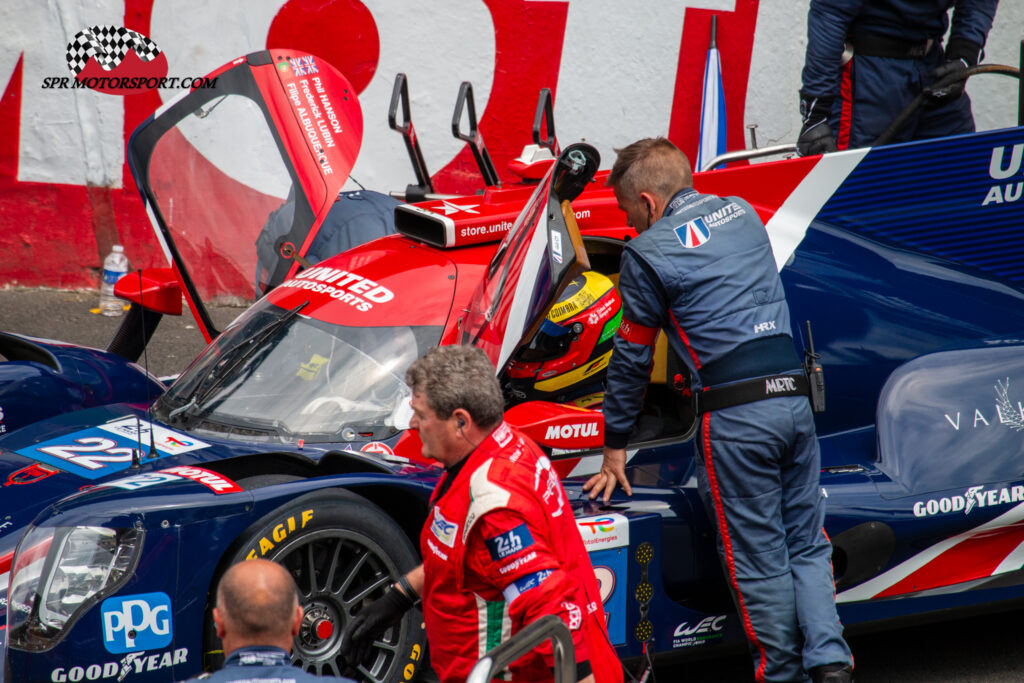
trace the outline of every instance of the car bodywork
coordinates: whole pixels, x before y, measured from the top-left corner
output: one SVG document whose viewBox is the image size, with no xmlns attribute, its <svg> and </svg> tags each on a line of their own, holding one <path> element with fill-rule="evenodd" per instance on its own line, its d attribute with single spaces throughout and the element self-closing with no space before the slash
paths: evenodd
<svg viewBox="0 0 1024 683">
<path fill-rule="evenodd" d="M 409 680 L 422 666 L 425 642 L 417 619 L 410 617 L 381 640 L 370 666 L 348 670 L 335 658 L 344 621 L 410 565 L 438 469 L 421 459 L 415 433 L 404 431 L 404 366 L 435 344 L 478 343 L 502 373 L 569 277 L 587 267 L 614 276 L 628 230 L 601 173 L 590 183 L 586 146 L 576 177 L 551 157 L 540 180 L 396 208 L 397 233 L 321 260 L 314 245 L 358 149 L 358 112 L 349 107 L 345 79 L 312 56 L 273 50 L 234 61 L 218 72 L 227 91 L 190 93 L 168 104 L 133 136 L 130 161 L 185 299 L 212 343 L 150 410 L 137 398 L 28 424 L 1 439 L 6 530 L 0 525 L 0 574 L 10 574 L 5 661 L 13 680 L 183 680 L 217 660 L 217 643 L 210 633 L 210 592 L 227 564 L 250 556 L 281 560 L 296 576 L 308 614 L 294 657 L 313 671 L 358 674 L 370 680 Z M 1024 270 L 1020 238 L 1024 129 L 1016 129 L 733 168 L 696 175 L 698 191 L 745 197 L 766 224 L 789 300 L 798 350 L 806 348 L 803 321 L 810 320 L 828 384 L 827 411 L 817 418 L 840 615 L 848 626 L 969 608 L 993 608 L 1021 597 L 1024 560 L 1024 391 Z M 505 417 L 549 449 L 551 463 L 563 478 L 600 583 L 612 640 L 623 659 L 653 652 L 710 653 L 743 641 L 714 548 L 714 535 L 697 494 L 692 446 L 693 416 L 671 395 L 663 364 L 655 365 L 642 419 L 628 449 L 633 497 L 616 494 L 606 508 L 587 501 L 579 486 L 600 464 L 603 423 L 599 410 L 533 401 L 512 406 Z M 224 140 L 204 128 L 223 115 L 241 133 L 262 128 L 263 142 L 242 165 L 217 156 Z M 203 304 L 219 296 L 262 297 L 219 337 Z M 291 215 L 269 250 L 258 248 L 271 215 L 292 203 Z M 132 298 L 146 306 L 144 286 Z M 16 531 L 27 530 L 15 555 Z"/>
</svg>

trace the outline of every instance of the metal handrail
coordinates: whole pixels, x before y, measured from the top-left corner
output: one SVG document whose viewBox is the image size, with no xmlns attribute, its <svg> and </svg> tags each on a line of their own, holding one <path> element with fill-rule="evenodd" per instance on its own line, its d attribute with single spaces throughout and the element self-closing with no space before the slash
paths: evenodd
<svg viewBox="0 0 1024 683">
<path fill-rule="evenodd" d="M 576 674 L 574 644 L 568 628 L 558 616 L 550 614 L 535 621 L 513 636 L 486 653 L 474 666 L 465 683 L 488 683 L 511 663 L 530 652 L 546 640 L 551 640 L 554 657 L 554 683 L 574 683 Z"/>
<path fill-rule="evenodd" d="M 797 149 L 795 144 L 784 144 L 772 146 L 723 153 L 706 162 L 702 168 L 697 170 L 704 171 L 712 169 L 721 164 L 725 163 L 781 154 L 796 153 Z"/>
</svg>

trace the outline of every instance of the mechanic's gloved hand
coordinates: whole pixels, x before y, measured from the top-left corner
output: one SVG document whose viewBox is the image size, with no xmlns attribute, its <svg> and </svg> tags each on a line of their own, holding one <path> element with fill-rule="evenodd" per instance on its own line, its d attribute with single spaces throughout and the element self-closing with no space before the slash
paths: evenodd
<svg viewBox="0 0 1024 683">
<path fill-rule="evenodd" d="M 956 38 L 949 40 L 945 53 L 946 61 L 928 73 L 930 84 L 925 90 L 927 96 L 926 105 L 932 108 L 944 105 L 957 99 L 963 94 L 966 83 L 966 77 L 941 88 L 935 88 L 934 85 L 946 79 L 962 74 L 978 63 L 981 47 L 972 41 Z"/>
<path fill-rule="evenodd" d="M 381 638 L 388 628 L 398 623 L 407 611 L 414 606 L 414 600 L 392 585 L 382 597 L 362 609 L 345 627 L 341 636 L 340 655 L 353 667 L 360 664 L 367 666 L 371 657 L 373 642 Z"/>
<path fill-rule="evenodd" d="M 837 147 L 833 133 L 828 123 L 828 118 L 831 113 L 833 97 L 815 97 L 800 92 L 800 109 L 803 124 L 797 142 L 797 148 L 799 156 L 807 156 L 836 151 Z"/>
</svg>

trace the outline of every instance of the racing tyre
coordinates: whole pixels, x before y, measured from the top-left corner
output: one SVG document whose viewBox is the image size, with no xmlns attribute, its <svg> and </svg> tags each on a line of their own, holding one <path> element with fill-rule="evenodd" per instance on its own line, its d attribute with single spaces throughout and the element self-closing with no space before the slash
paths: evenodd
<svg viewBox="0 0 1024 683">
<path fill-rule="evenodd" d="M 398 626 L 390 628 L 376 644 L 370 666 L 347 664 L 339 655 L 342 631 L 349 620 L 365 606 L 377 599 L 402 574 L 419 565 L 419 556 L 403 531 L 383 510 L 364 498 L 342 489 L 309 494 L 268 514 L 247 529 L 226 556 L 223 570 L 240 561 L 256 558 L 270 559 L 285 566 L 295 578 L 305 615 L 292 649 L 292 661 L 304 670 L 322 676 L 346 676 L 376 683 L 414 680 L 425 656 L 426 638 L 420 609 L 411 609 Z M 208 609 L 206 628 L 207 669 L 213 663 L 211 655 L 223 657 L 211 613 Z"/>
</svg>

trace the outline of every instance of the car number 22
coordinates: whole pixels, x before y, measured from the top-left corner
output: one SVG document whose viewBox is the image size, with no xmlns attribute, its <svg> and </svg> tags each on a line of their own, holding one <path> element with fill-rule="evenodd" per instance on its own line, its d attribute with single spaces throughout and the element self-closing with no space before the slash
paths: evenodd
<svg viewBox="0 0 1024 683">
<path fill-rule="evenodd" d="M 55 445 L 39 448 L 39 451 L 64 460 L 90 470 L 95 470 L 107 467 L 107 463 L 130 463 L 134 449 L 130 447 L 120 447 L 115 440 L 102 437 L 83 437 L 75 440 L 75 445 Z"/>
</svg>

